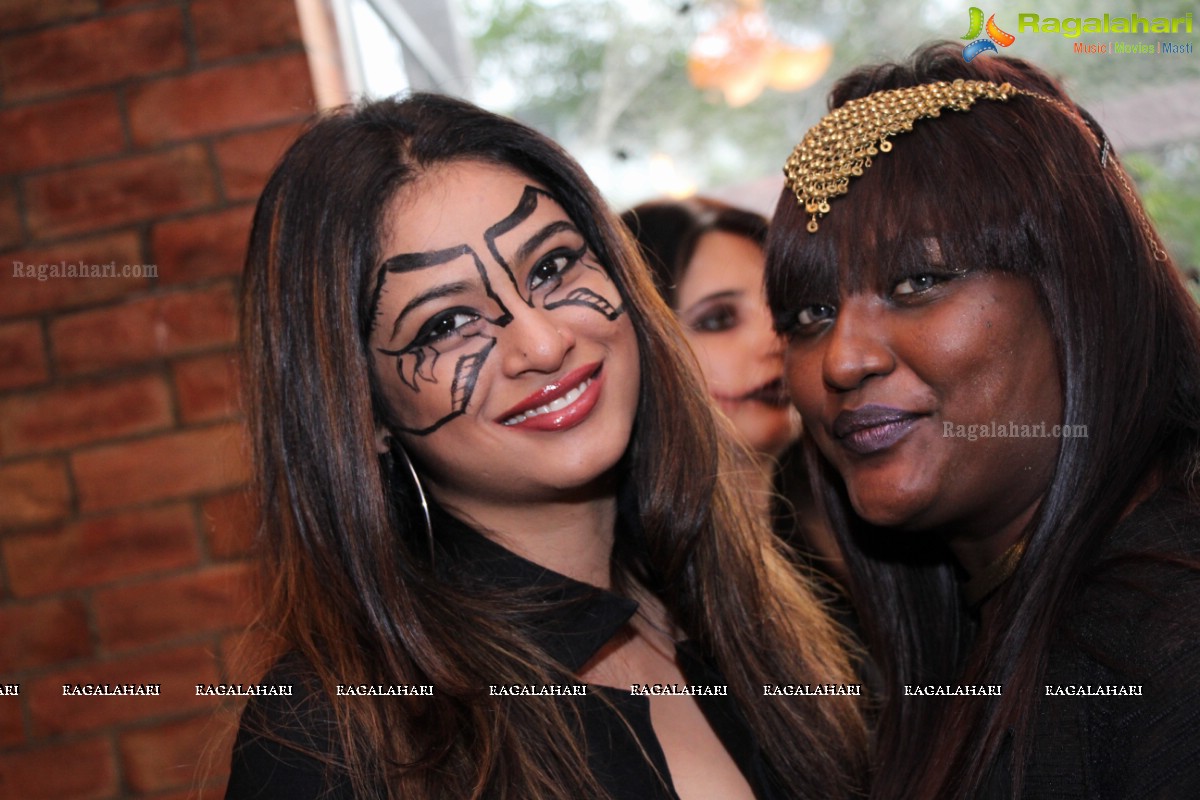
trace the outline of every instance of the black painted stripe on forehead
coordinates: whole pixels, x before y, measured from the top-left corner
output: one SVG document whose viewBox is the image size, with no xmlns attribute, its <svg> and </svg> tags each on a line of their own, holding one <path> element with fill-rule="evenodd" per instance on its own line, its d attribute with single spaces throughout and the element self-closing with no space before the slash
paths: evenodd
<svg viewBox="0 0 1200 800">
<path fill-rule="evenodd" d="M 383 264 L 380 270 L 392 273 L 404 273 L 427 267 L 447 263 L 471 251 L 468 245 L 463 244 L 441 250 L 402 254 L 389 258 Z"/>
<path fill-rule="evenodd" d="M 485 233 L 485 239 L 495 255 L 494 240 L 513 229 L 533 214 L 538 205 L 538 196 L 540 195 L 552 200 L 552 196 L 546 191 L 530 185 L 526 185 L 518 204 L 510 215 L 489 228 Z"/>
<path fill-rule="evenodd" d="M 517 206 L 509 216 L 489 228 L 485 233 L 485 241 L 492 256 L 508 277 L 517 293 L 527 304 L 531 305 L 531 299 L 522 292 L 515 275 L 510 266 L 499 251 L 496 241 L 502 236 L 515 228 L 529 218 L 537 209 L 540 196 L 553 200 L 552 196 L 546 191 L 530 185 L 526 185 Z"/>
<path fill-rule="evenodd" d="M 402 254 L 386 259 L 379 269 L 370 302 L 370 319 L 375 320 L 378 313 L 378 305 L 387 274 L 408 272 L 449 262 L 467 253 L 474 253 L 466 243 L 441 250 Z M 525 299 L 519 290 L 516 279 L 506 261 L 501 257 L 495 244 L 495 240 L 519 225 L 537 210 L 539 195 L 554 200 L 547 191 L 526 184 L 516 207 L 510 214 L 487 229 L 484 235 L 490 252 L 507 275 L 520 296 Z M 485 275 L 489 295 L 493 294 Z"/>
<path fill-rule="evenodd" d="M 384 261 L 378 272 L 370 303 L 370 319 L 375 320 L 378 314 L 378 306 L 384 284 L 389 273 L 406 273 L 419 269 L 446 263 L 472 252 L 467 244 L 457 246 L 440 250 L 396 255 Z"/>
</svg>

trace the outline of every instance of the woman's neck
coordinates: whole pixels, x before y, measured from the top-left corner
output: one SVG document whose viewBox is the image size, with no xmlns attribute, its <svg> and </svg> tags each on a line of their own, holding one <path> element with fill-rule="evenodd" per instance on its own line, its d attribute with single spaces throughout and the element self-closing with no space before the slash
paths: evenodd
<svg viewBox="0 0 1200 800">
<path fill-rule="evenodd" d="M 433 493 L 442 506 L 475 527 L 484 535 L 521 557 L 568 577 L 605 589 L 612 588 L 611 562 L 617 506 L 615 491 L 586 492 L 552 501 L 508 502 L 489 502 L 485 500 L 448 496 L 434 488 Z"/>
</svg>

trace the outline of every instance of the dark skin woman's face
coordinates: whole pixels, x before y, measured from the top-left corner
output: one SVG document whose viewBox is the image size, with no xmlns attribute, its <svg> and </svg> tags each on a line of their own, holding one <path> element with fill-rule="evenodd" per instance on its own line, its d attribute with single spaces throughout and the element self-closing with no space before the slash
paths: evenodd
<svg viewBox="0 0 1200 800">
<path fill-rule="evenodd" d="M 930 273 L 913 275 L 886 287 L 872 287 L 819 302 L 793 305 L 798 315 L 788 346 L 787 375 L 792 397 L 822 453 L 840 471 L 857 514 L 875 525 L 942 534 L 968 571 L 976 571 L 1001 555 L 1016 538 L 1037 507 L 1051 477 L 1060 442 L 1053 430 L 1061 421 L 1062 403 L 1055 344 L 1032 285 L 1026 279 L 999 272 L 960 272 L 933 266 Z M 1045 429 L 1046 435 L 981 436 L 983 429 L 1032 434 Z"/>
</svg>

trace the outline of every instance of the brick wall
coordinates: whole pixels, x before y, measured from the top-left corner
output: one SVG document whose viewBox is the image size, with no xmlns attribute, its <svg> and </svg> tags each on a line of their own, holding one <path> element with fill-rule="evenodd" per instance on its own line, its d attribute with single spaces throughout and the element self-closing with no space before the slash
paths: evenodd
<svg viewBox="0 0 1200 800">
<path fill-rule="evenodd" d="M 248 473 L 236 405 L 233 360 L 236 286 L 253 205 L 267 172 L 315 105 L 293 0 L 4 0 L 0 4 L 0 685 L 20 684 L 19 696 L 0 696 L 0 797 L 18 799 L 218 797 L 224 781 L 232 709 L 195 695 L 195 684 L 253 679 L 233 656 L 250 609 L 245 551 L 251 524 L 240 489 Z M 77 264 L 154 265 L 157 277 L 24 277 L 13 266 Z M 160 697 L 102 698 L 63 697 L 63 683 L 159 683 Z"/>
</svg>

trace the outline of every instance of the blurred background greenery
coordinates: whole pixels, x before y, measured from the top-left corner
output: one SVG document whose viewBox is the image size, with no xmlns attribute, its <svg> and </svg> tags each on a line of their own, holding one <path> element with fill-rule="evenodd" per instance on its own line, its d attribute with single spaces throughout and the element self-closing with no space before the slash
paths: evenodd
<svg viewBox="0 0 1200 800">
<path fill-rule="evenodd" d="M 905 58 L 918 45 L 936 39 L 965 43 L 971 3 L 940 0 L 474 0 L 449 0 L 447 20 L 459 45 L 460 92 L 485 107 L 518 118 L 555 138 L 579 159 L 613 205 L 621 208 L 652 196 L 705 192 L 770 212 L 778 192 L 783 161 L 803 132 L 823 114 L 829 87 L 838 76 L 863 63 Z M 1019 31 L 1019 12 L 1059 17 L 1131 16 L 1181 18 L 1195 10 L 1196 2 L 1123 0 L 1030 0 L 1026 3 L 979 7 L 1017 40 L 1001 53 L 1032 60 L 1062 79 L 1070 93 L 1101 121 L 1143 192 L 1148 210 L 1200 299 L 1196 278 L 1200 246 L 1200 55 L 1088 54 L 1074 53 L 1074 42 L 1194 42 L 1194 34 L 1086 34 L 1074 39 L 1057 34 Z M 356 0 L 362 2 L 428 5 L 436 0 Z"/>
</svg>

